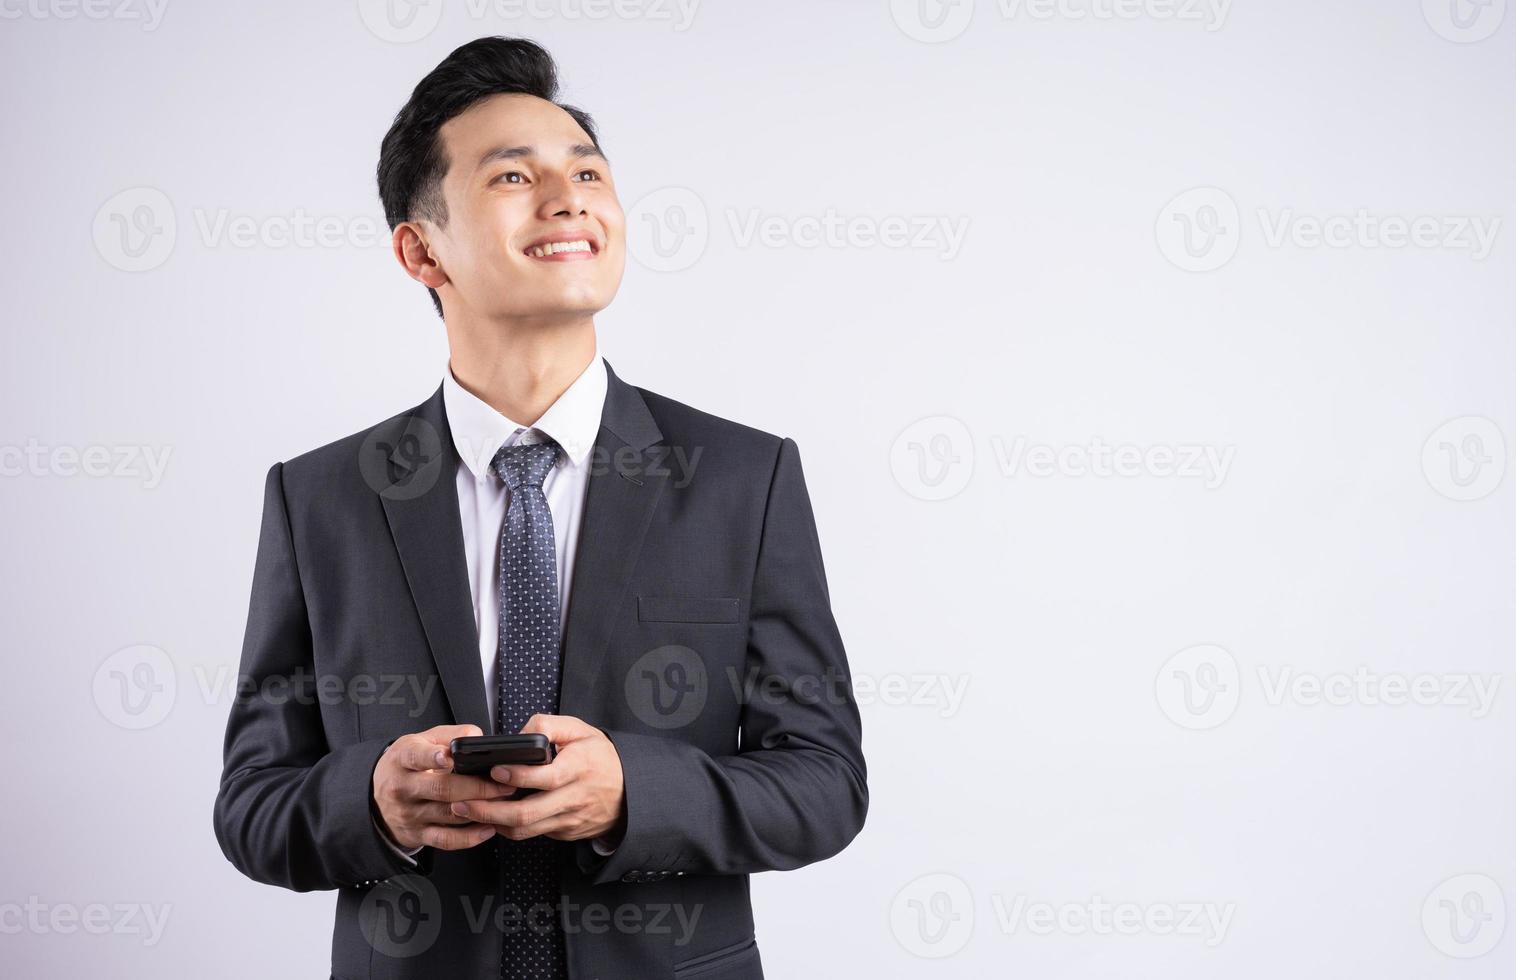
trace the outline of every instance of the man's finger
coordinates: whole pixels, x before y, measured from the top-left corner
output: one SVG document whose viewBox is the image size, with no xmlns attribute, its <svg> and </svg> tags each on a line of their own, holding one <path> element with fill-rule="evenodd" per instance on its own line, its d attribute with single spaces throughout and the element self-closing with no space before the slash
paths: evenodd
<svg viewBox="0 0 1516 980">
<path fill-rule="evenodd" d="M 452 738 L 476 736 L 482 733 L 477 725 L 450 725 L 436 727 L 404 738 L 399 744 L 398 759 L 403 767 L 415 771 L 450 768 L 452 764 L 449 747 Z"/>
<path fill-rule="evenodd" d="M 506 800 L 500 801 L 472 800 L 453 802 L 452 809 L 453 814 L 481 822 L 517 828 L 530 826 L 576 808 L 580 803 L 576 793 L 570 787 L 531 795 L 521 800 Z"/>
<path fill-rule="evenodd" d="M 451 809 L 451 804 L 447 802 L 429 801 L 415 804 L 408 814 L 413 824 L 460 826 L 470 823 L 468 818 L 455 815 Z"/>
<path fill-rule="evenodd" d="M 504 765 L 492 767 L 490 774 L 493 780 L 515 787 L 545 790 L 556 789 L 569 784 L 579 777 L 583 766 L 571 756 L 558 756 L 553 763 L 545 765 Z"/>
<path fill-rule="evenodd" d="M 580 839 L 583 835 L 578 832 L 580 820 L 574 811 L 570 811 L 524 827 L 496 827 L 496 834 L 512 840 L 524 840 L 534 837 L 543 836 L 565 841 Z"/>
<path fill-rule="evenodd" d="M 460 775 L 439 771 L 417 773 L 413 778 L 412 791 L 415 798 L 449 803 L 461 800 L 490 800 L 501 799 L 514 793 L 515 789 L 483 777 Z"/>
<path fill-rule="evenodd" d="M 564 715 L 534 714 L 522 729 L 522 734 L 546 734 L 551 742 L 560 746 L 585 738 L 600 735 L 600 731 L 577 717 Z"/>
<path fill-rule="evenodd" d="M 459 850 L 473 847 L 488 840 L 496 834 L 493 827 L 480 824 L 470 824 L 458 827 L 447 827 L 430 824 L 421 831 L 420 838 L 425 845 L 444 850 Z"/>
</svg>

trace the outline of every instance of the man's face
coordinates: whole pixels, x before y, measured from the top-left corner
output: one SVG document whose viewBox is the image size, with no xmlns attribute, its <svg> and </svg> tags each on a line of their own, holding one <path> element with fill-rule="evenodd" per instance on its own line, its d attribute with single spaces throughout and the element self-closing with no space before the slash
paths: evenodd
<svg viewBox="0 0 1516 980">
<path fill-rule="evenodd" d="M 448 216 L 445 227 L 426 226 L 431 252 L 452 285 L 441 290 L 446 304 L 460 303 L 478 317 L 540 317 L 592 315 L 608 306 L 618 289 L 625 265 L 625 224 L 607 161 L 596 151 L 584 130 L 561 108 L 531 95 L 503 94 L 486 99 L 445 123 L 439 134 L 449 166 L 442 185 Z"/>
</svg>

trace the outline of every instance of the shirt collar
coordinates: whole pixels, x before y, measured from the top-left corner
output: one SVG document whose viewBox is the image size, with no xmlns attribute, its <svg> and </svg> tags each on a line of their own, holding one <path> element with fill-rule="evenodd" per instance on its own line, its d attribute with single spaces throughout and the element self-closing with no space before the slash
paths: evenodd
<svg viewBox="0 0 1516 980">
<path fill-rule="evenodd" d="M 500 446 L 517 442 L 534 443 L 549 438 L 560 445 L 567 462 L 580 466 L 591 451 L 599 430 L 608 385 L 607 372 L 597 346 L 589 365 L 532 426 L 513 421 L 461 386 L 448 367 L 443 380 L 444 407 L 457 453 L 477 480 L 489 475 L 491 461 Z"/>
</svg>

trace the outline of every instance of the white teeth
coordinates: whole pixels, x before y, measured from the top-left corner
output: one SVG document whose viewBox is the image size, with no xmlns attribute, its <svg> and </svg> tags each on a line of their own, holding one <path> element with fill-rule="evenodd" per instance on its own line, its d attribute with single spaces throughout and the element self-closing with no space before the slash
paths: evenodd
<svg viewBox="0 0 1516 980">
<path fill-rule="evenodd" d="M 569 242 L 556 242 L 541 246 L 536 246 L 528 250 L 528 254 L 538 258 L 542 258 L 548 255 L 563 252 L 591 252 L 591 247 L 587 239 Z"/>
</svg>

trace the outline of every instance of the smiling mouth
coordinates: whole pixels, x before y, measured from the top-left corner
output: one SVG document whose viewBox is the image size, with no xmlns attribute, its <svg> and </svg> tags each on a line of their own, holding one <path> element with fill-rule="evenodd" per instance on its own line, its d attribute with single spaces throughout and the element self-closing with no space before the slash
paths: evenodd
<svg viewBox="0 0 1516 980">
<path fill-rule="evenodd" d="M 598 254 L 593 242 L 587 239 L 543 243 L 526 248 L 523 253 L 535 259 L 550 261 L 583 260 L 592 259 Z"/>
</svg>

